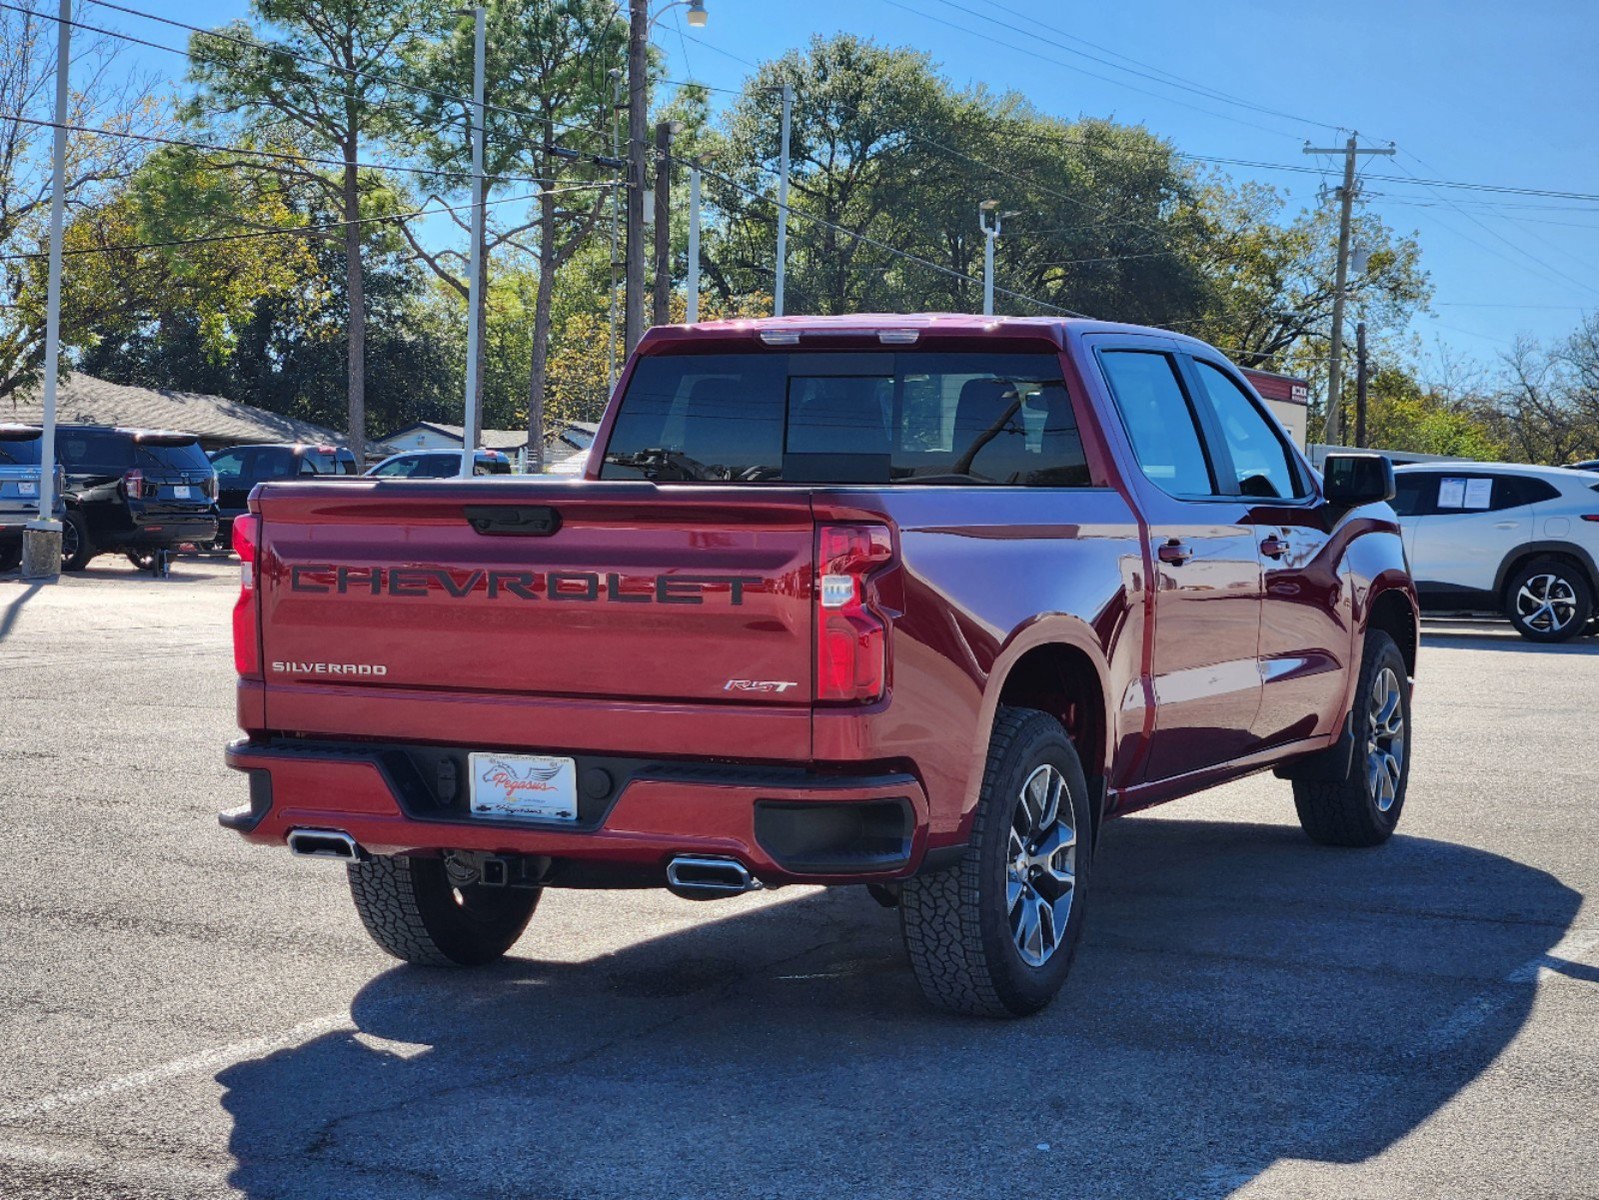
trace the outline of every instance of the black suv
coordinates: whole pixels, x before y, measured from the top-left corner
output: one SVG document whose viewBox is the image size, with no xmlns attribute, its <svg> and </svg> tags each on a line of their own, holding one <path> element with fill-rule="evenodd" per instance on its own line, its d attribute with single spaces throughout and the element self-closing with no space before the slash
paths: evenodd
<svg viewBox="0 0 1599 1200">
<path fill-rule="evenodd" d="M 285 444 L 256 444 L 231 447 L 211 454 L 211 463 L 217 475 L 219 525 L 216 541 L 217 548 L 227 549 L 231 544 L 231 529 L 234 518 L 245 512 L 250 491 L 260 482 L 316 477 L 356 476 L 360 473 L 353 454 L 348 448 L 325 445 Z"/>
<path fill-rule="evenodd" d="M 99 553 L 119 550 L 140 566 L 183 543 L 209 544 L 217 537 L 216 476 L 195 434 L 94 426 L 64 425 L 57 428 L 56 453 L 64 468 L 66 509 L 63 520 L 63 569 L 80 571 Z"/>
</svg>

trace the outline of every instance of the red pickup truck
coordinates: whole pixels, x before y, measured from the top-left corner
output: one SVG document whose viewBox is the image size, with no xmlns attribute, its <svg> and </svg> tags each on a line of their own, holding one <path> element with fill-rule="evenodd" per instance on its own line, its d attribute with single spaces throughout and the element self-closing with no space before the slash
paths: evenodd
<svg viewBox="0 0 1599 1200">
<path fill-rule="evenodd" d="M 1418 609 L 1392 510 L 1393 472 L 1380 456 L 1333 456 L 1319 478 L 1237 371 L 1212 347 L 1166 331 L 1086 321 L 920 315 L 776 319 L 655 328 L 640 343 L 600 428 L 585 480 L 371 480 L 330 489 L 292 482 L 261 484 L 233 529 L 245 576 L 233 618 L 241 728 L 226 761 L 249 776 L 249 803 L 220 817 L 250 840 L 346 861 L 356 908 L 379 945 L 410 963 L 479 964 L 503 955 L 523 932 L 544 887 L 662 887 L 707 899 L 786 883 L 861 884 L 899 910 L 912 967 L 930 1000 L 957 1011 L 1002 1015 L 1041 1009 L 1060 988 L 1077 944 L 1103 820 L 1270 767 L 1289 780 L 1303 829 L 1319 843 L 1369 847 L 1390 837 L 1405 801 Z"/>
</svg>

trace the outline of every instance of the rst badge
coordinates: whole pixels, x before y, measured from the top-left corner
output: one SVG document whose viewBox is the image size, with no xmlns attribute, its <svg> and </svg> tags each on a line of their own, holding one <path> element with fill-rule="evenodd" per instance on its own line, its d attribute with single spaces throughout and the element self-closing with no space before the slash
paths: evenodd
<svg viewBox="0 0 1599 1200">
<path fill-rule="evenodd" d="M 798 687 L 798 683 L 793 681 L 730 679 L 724 684 L 724 691 L 751 694 L 784 694 Z"/>
</svg>

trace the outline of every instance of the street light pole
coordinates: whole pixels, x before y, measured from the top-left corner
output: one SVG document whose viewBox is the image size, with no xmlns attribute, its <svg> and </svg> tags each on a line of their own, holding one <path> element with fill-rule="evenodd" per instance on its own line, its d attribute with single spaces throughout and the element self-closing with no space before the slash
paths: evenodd
<svg viewBox="0 0 1599 1200">
<path fill-rule="evenodd" d="M 985 200 L 979 204 L 979 225 L 985 237 L 983 316 L 994 315 L 994 261 L 996 240 L 1000 233 L 1002 220 L 997 200 Z M 987 222 L 991 215 L 992 225 Z"/>
<path fill-rule="evenodd" d="M 60 304 L 67 140 L 66 123 L 69 117 L 69 87 L 71 8 L 70 0 L 59 0 L 57 72 L 53 142 L 53 187 L 50 216 L 46 338 L 43 389 L 43 424 L 41 441 L 38 518 L 27 525 L 24 532 L 23 576 L 28 578 L 53 579 L 60 575 L 62 526 L 54 518 L 55 496 L 55 448 L 60 320 Z"/>
<path fill-rule="evenodd" d="M 690 207 L 686 280 L 686 323 L 695 324 L 699 318 L 699 296 L 701 221 L 701 175 L 697 162 L 690 170 Z"/>
<path fill-rule="evenodd" d="M 472 214 L 469 256 L 468 313 L 465 407 L 460 477 L 472 477 L 475 466 L 475 455 L 479 438 L 477 357 L 482 334 L 481 326 L 482 250 L 485 220 L 483 163 L 484 155 L 484 112 L 486 33 L 486 9 L 480 6 L 472 10 L 474 18 L 474 68 L 471 160 L 472 164 Z"/>
</svg>

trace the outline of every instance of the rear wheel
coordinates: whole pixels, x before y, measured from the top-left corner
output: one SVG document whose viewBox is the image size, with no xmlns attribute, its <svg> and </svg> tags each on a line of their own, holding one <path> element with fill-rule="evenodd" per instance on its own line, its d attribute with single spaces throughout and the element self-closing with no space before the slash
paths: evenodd
<svg viewBox="0 0 1599 1200">
<path fill-rule="evenodd" d="M 64 514 L 62 524 L 62 566 L 65 571 L 83 571 L 96 552 L 88 532 L 87 523 L 77 510 L 69 509 Z"/>
<path fill-rule="evenodd" d="M 1539 642 L 1563 642 L 1584 632 L 1594 612 L 1593 591 L 1584 573 L 1567 560 L 1543 557 L 1530 563 L 1513 575 L 1506 590 L 1505 613 L 1522 637 Z"/>
<path fill-rule="evenodd" d="M 905 881 L 900 898 L 902 931 L 918 982 L 930 1002 L 955 1012 L 1002 1017 L 1029 1014 L 1045 1007 L 1064 983 L 1081 933 L 1084 882 L 1089 864 L 1091 827 L 1086 784 L 1078 757 L 1061 724 L 1045 713 L 1023 709 L 1002 709 L 996 720 L 970 843 L 957 867 Z"/>
<path fill-rule="evenodd" d="M 482 965 L 502 957 L 524 932 L 539 899 L 539 889 L 485 886 L 474 882 L 457 886 L 448 876 L 444 859 L 394 856 L 347 864 L 349 883 L 355 906 L 370 936 L 386 952 L 409 963 L 441 967 Z"/>
<path fill-rule="evenodd" d="M 1410 688 L 1405 661 L 1393 639 L 1385 631 L 1368 631 L 1350 724 L 1355 743 L 1343 778 L 1294 780 L 1294 801 L 1303 828 L 1313 841 L 1327 845 L 1370 847 L 1387 841 L 1396 827 L 1403 808 L 1410 764 Z"/>
</svg>

